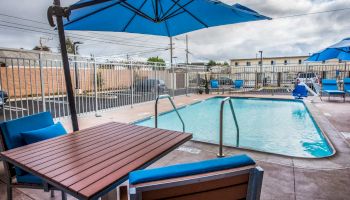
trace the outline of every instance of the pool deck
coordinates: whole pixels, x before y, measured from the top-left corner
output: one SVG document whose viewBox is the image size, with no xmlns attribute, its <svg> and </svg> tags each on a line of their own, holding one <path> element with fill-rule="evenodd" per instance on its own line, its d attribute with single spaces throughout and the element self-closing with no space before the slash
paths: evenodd
<svg viewBox="0 0 350 200">
<path fill-rule="evenodd" d="M 323 102 L 317 100 L 313 103 L 310 102 L 311 99 L 306 99 L 305 103 L 318 124 L 333 145 L 336 150 L 336 154 L 332 157 L 317 159 L 311 159 L 295 158 L 253 151 L 234 148 L 224 148 L 225 155 L 233 155 L 245 153 L 254 158 L 257 162 L 265 171 L 262 190 L 261 199 L 271 200 L 308 199 L 329 199 L 334 200 L 349 199 L 350 193 L 350 123 L 350 98 L 349 96 L 347 102 L 343 103 L 340 99 L 336 99 L 329 101 L 325 98 Z M 81 129 L 112 121 L 129 123 L 150 116 L 154 115 L 154 101 L 142 104 L 134 105 L 133 108 L 127 107 L 98 113 L 102 117 L 95 117 L 94 114 L 83 116 L 79 118 L 80 127 Z M 213 158 L 215 158 L 218 151 L 218 146 L 199 142 L 189 141 L 157 162 L 150 167 L 164 166 L 179 163 L 198 161 Z M 58 192 L 55 198 L 50 198 L 48 193 L 45 193 L 39 190 L 23 189 L 14 189 L 14 200 L 53 199 L 60 199 Z M 191 95 L 188 97 L 184 96 L 176 97 L 174 100 L 177 106 L 182 106 L 218 95 Z M 6 191 L 3 174 L 3 169 L 1 164 L 0 173 L 1 177 L 0 188 L 0 199 L 5 199 L 6 195 Z M 171 110 L 170 103 L 165 99 L 160 101 L 159 108 L 160 112 Z M 284 98 L 291 98 L 288 96 L 252 95 L 248 97 Z M 67 129 L 71 130 L 69 119 L 62 120 Z M 238 95 L 241 97 L 248 96 L 248 95 Z M 67 199 L 75 199 L 71 197 Z"/>
</svg>

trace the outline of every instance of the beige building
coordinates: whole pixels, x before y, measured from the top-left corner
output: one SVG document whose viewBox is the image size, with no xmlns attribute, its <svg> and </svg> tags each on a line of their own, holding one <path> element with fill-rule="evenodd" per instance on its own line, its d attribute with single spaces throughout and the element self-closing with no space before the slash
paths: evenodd
<svg viewBox="0 0 350 200">
<path fill-rule="evenodd" d="M 277 66 L 288 65 L 302 65 L 306 63 L 304 61 L 309 57 L 307 56 L 285 56 L 283 57 L 263 57 L 262 62 L 264 66 L 279 65 Z M 256 57 L 258 58 L 235 59 L 231 59 L 230 61 L 230 65 L 233 66 L 239 67 L 248 66 L 259 66 L 261 61 L 260 57 Z M 321 62 L 321 64 L 337 64 L 342 61 L 336 60 L 330 60 L 325 62 Z"/>
</svg>

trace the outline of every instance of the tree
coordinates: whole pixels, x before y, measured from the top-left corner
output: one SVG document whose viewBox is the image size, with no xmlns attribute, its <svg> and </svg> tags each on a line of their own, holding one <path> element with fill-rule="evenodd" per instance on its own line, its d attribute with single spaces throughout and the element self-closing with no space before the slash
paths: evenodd
<svg viewBox="0 0 350 200">
<path fill-rule="evenodd" d="M 223 64 L 223 66 L 229 66 L 228 62 L 225 61 Z"/>
<path fill-rule="evenodd" d="M 152 57 L 148 58 L 147 62 L 158 63 L 163 63 L 164 65 L 165 61 L 161 58 L 160 59 L 157 55 L 157 57 Z"/>
<path fill-rule="evenodd" d="M 216 66 L 217 64 L 215 61 L 211 60 L 207 63 L 208 68 L 209 67 Z"/>
<path fill-rule="evenodd" d="M 75 49 L 74 48 L 74 41 L 72 40 L 68 37 L 65 39 L 67 52 L 69 54 L 74 54 Z M 60 52 L 61 50 L 60 45 L 58 48 Z M 78 52 L 75 53 L 78 54 Z"/>
<path fill-rule="evenodd" d="M 43 47 L 39 46 L 35 46 L 33 49 L 33 50 L 44 51 L 51 52 L 51 51 L 50 47 L 46 46 L 41 46 Z"/>
</svg>

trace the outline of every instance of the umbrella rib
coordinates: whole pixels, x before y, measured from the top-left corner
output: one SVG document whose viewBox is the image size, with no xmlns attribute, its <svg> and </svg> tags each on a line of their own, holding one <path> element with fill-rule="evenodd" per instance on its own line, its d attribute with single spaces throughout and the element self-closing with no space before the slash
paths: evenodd
<svg viewBox="0 0 350 200">
<path fill-rule="evenodd" d="M 136 16 L 137 15 L 135 12 L 134 14 L 130 19 L 126 25 L 122 30 L 124 33 L 127 28 L 131 23 Z M 142 4 L 139 8 L 139 10 L 141 10 L 145 4 L 147 0 L 144 0 Z"/>
<path fill-rule="evenodd" d="M 120 4 L 120 5 L 139 15 L 144 18 L 154 22 L 154 19 L 149 16 L 146 14 L 140 11 L 136 8 L 130 4 L 125 1 Z"/>
<path fill-rule="evenodd" d="M 191 16 L 200 23 L 207 28 L 210 27 L 208 25 L 203 22 L 197 17 L 194 15 L 181 5 L 180 5 L 173 0 L 170 1 L 172 1 L 177 5 L 180 7 Z"/>
<path fill-rule="evenodd" d="M 161 19 L 162 19 L 174 8 L 176 4 L 175 3 L 163 14 Z M 178 3 L 180 0 L 177 0 Z"/>
<path fill-rule="evenodd" d="M 164 21 L 165 21 L 180 14 L 184 13 L 186 11 L 180 11 L 182 12 L 178 12 L 174 14 L 170 15 L 169 15 L 161 20 Z"/>
<path fill-rule="evenodd" d="M 172 37 L 170 35 L 170 32 L 168 26 L 167 21 L 164 21 L 165 25 L 168 35 L 168 37 Z M 159 2 L 160 4 L 160 8 L 163 15 L 163 8 L 161 2 Z"/>
<path fill-rule="evenodd" d="M 177 12 L 182 9 L 181 7 L 179 8 L 167 15 L 167 13 L 164 14 L 161 20 L 166 20 L 172 17 L 177 16 L 177 15 L 182 13 L 186 11 L 183 10 L 182 12 Z M 193 2 L 195 0 L 192 0 L 183 5 L 183 7 L 184 7 Z M 176 3 L 173 4 L 176 5 Z"/>
<path fill-rule="evenodd" d="M 152 6 L 154 12 L 154 16 L 156 16 L 156 11 L 154 3 L 154 0 L 151 0 Z"/>
<path fill-rule="evenodd" d="M 117 2 L 112 4 L 97 10 L 87 14 L 71 21 L 67 22 L 64 26 L 68 25 L 81 20 L 94 14 L 107 9 L 114 6 L 123 3 L 120 1 Z"/>
</svg>

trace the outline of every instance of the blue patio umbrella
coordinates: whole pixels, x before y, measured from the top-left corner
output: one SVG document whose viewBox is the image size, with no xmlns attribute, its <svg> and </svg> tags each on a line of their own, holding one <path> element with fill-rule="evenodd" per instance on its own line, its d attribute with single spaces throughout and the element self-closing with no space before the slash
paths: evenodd
<svg viewBox="0 0 350 200">
<path fill-rule="evenodd" d="M 73 130 L 79 130 L 78 124 L 71 79 L 65 41 L 65 35 L 64 30 L 97 31 L 124 32 L 166 36 L 170 37 L 200 29 L 223 25 L 253 21 L 271 19 L 239 4 L 231 6 L 216 0 L 82 0 L 68 7 L 61 7 L 60 0 L 54 0 L 54 5 L 49 7 L 48 12 L 48 19 L 51 26 L 55 27 L 53 16 L 56 16 L 57 28 L 60 40 L 60 44 L 67 89 L 67 93 L 72 120 Z"/>
<path fill-rule="evenodd" d="M 337 59 L 345 61 L 350 61 L 350 38 L 347 38 L 317 53 L 315 53 L 309 57 L 306 61 L 311 62 L 315 62 L 328 60 L 333 59 Z"/>
</svg>

